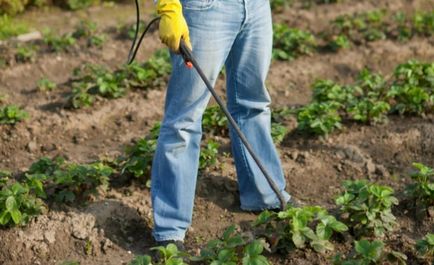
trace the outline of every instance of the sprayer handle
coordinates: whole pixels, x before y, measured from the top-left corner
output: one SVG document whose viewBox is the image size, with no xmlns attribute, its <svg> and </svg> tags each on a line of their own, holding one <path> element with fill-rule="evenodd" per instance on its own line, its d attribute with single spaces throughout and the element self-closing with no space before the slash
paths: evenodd
<svg viewBox="0 0 434 265">
<path fill-rule="evenodd" d="M 184 40 L 184 39 L 181 38 L 180 42 L 180 46 L 179 49 L 180 53 L 184 60 L 185 66 L 191 69 L 193 67 L 192 60 L 192 53 L 191 49 L 187 46 Z"/>
</svg>

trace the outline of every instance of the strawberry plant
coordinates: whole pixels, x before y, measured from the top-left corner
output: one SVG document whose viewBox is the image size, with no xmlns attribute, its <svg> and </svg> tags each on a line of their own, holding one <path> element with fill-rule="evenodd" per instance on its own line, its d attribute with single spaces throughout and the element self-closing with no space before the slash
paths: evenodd
<svg viewBox="0 0 434 265">
<path fill-rule="evenodd" d="M 150 256 L 146 255 L 142 256 L 142 255 L 138 256 L 135 256 L 134 259 L 127 265 L 152 265 L 152 258 Z"/>
<path fill-rule="evenodd" d="M 95 99 L 95 97 L 87 92 L 86 85 L 87 84 L 81 83 L 77 84 L 72 85 L 74 86 L 71 93 L 68 97 L 68 101 L 71 105 L 75 109 L 92 106 Z"/>
<path fill-rule="evenodd" d="M 432 111 L 434 107 L 434 63 L 423 63 L 416 61 L 410 61 L 406 63 L 398 65 L 394 72 L 395 81 L 387 94 L 396 102 L 392 109 L 392 111 L 402 114 L 421 114 L 427 111 Z"/>
<path fill-rule="evenodd" d="M 424 36 L 428 36 L 428 37 L 434 34 L 434 13 L 431 11 L 428 11 L 424 12 L 416 12 L 413 17 L 413 29 L 416 33 L 421 35 Z"/>
<path fill-rule="evenodd" d="M 36 46 L 30 45 L 25 45 L 27 46 L 21 45 L 17 47 L 15 53 L 15 60 L 18 62 L 34 62 L 36 58 L 36 54 L 37 50 Z"/>
<path fill-rule="evenodd" d="M 336 198 L 336 204 L 341 206 L 341 212 L 346 216 L 344 220 L 353 230 L 354 234 L 357 236 L 369 235 L 373 234 L 377 237 L 383 237 L 387 231 L 392 231 L 396 224 L 394 215 L 392 214 L 391 207 L 398 204 L 398 200 L 393 195 L 394 192 L 392 188 L 371 183 L 364 180 L 357 180 L 355 181 L 345 181 L 344 184 L 345 190 L 340 196 Z"/>
<path fill-rule="evenodd" d="M 39 90 L 42 91 L 51 91 L 57 88 L 57 86 L 55 82 L 49 80 L 47 77 L 44 77 L 40 79 L 37 84 Z"/>
<path fill-rule="evenodd" d="M 146 89 L 157 87 L 161 87 L 165 85 L 168 77 L 171 71 L 170 57 L 167 49 L 160 49 L 153 54 L 148 60 L 140 64 L 134 61 L 131 65 L 126 65 L 122 71 L 123 71 L 128 81 L 128 85 L 131 87 L 136 87 Z"/>
<path fill-rule="evenodd" d="M 200 261 L 207 264 L 218 265 L 235 265 L 239 264 L 248 265 L 268 265 L 269 263 L 267 259 L 262 255 L 263 249 L 263 243 L 258 240 L 249 240 L 247 237 L 236 231 L 236 227 L 232 225 L 225 230 L 221 238 L 209 241 L 205 247 L 200 251 L 200 255 L 191 258 L 192 261 Z"/>
<path fill-rule="evenodd" d="M 294 0 L 271 0 L 270 3 L 271 8 L 274 13 L 280 13 L 289 8 L 292 4 Z"/>
<path fill-rule="evenodd" d="M 271 124 L 271 135 L 273 140 L 275 144 L 277 144 L 281 143 L 288 132 L 288 128 L 283 125 L 280 123 L 274 122 L 272 123 Z"/>
<path fill-rule="evenodd" d="M 187 254 L 179 250 L 175 244 L 168 244 L 166 247 L 160 246 L 152 248 L 150 249 L 156 251 L 160 254 L 160 260 L 157 264 L 157 265 L 161 264 L 162 265 L 188 265 L 188 264 L 184 262 L 183 258 L 187 256 Z"/>
<path fill-rule="evenodd" d="M 106 188 L 108 185 L 108 180 L 114 171 L 111 167 L 107 166 L 100 162 L 97 162 L 89 164 L 66 163 L 63 159 L 59 158 L 52 160 L 47 158 L 43 158 L 33 164 L 32 165 L 27 173 L 28 179 L 36 178 L 41 181 L 48 192 L 48 197 L 53 198 L 57 201 L 62 202 L 73 202 L 78 199 L 87 199 L 92 194 L 97 194 L 97 188 L 100 187 Z"/>
<path fill-rule="evenodd" d="M 202 127 L 205 132 L 210 133 L 214 135 L 218 135 L 227 136 L 228 134 L 228 128 L 227 124 L 228 122 L 226 117 L 223 112 L 219 106 L 215 105 L 215 106 L 208 107 L 205 111 L 202 118 Z"/>
<path fill-rule="evenodd" d="M 157 141 L 160 129 L 160 123 L 156 123 L 150 131 L 150 133 L 148 136 L 138 140 L 134 145 L 126 148 L 126 156 L 122 156 L 118 158 L 116 162 L 121 168 L 121 173 L 123 174 L 126 172 L 132 175 L 137 178 L 144 177 L 150 178 L 151 168 L 153 158 L 157 145 Z M 149 179 L 147 184 L 150 185 Z"/>
<path fill-rule="evenodd" d="M 313 88 L 313 100 L 320 103 L 323 102 L 337 102 L 343 107 L 349 104 L 353 99 L 353 88 L 349 86 L 342 86 L 330 80 L 316 80 L 312 86 Z"/>
<path fill-rule="evenodd" d="M 5 185 L 8 183 L 9 179 L 11 176 L 11 172 L 4 170 L 0 170 L 0 189 Z"/>
<path fill-rule="evenodd" d="M 200 156 L 199 161 L 199 170 L 203 170 L 211 166 L 213 166 L 217 163 L 217 159 L 219 144 L 213 140 L 209 140 L 206 144 L 206 145 L 201 148 Z"/>
<path fill-rule="evenodd" d="M 413 163 L 413 167 L 417 170 L 410 175 L 410 176 L 414 182 L 408 185 L 406 189 L 406 193 L 419 209 L 423 212 L 427 211 L 428 207 L 434 206 L 434 170 L 431 168 L 420 163 Z"/>
<path fill-rule="evenodd" d="M 333 22 L 333 31 L 332 36 L 345 36 L 354 42 L 359 43 L 363 41 L 372 41 L 386 38 L 386 29 L 385 12 L 381 10 L 375 10 L 367 12 L 350 15 L 343 15 L 336 18 Z"/>
<path fill-rule="evenodd" d="M 127 153 L 127 157 L 122 163 L 122 169 L 121 173 L 127 172 L 131 174 L 136 178 L 145 176 L 150 178 L 150 173 L 152 161 L 156 148 L 157 143 L 156 139 L 143 138 L 138 140 L 134 146 L 127 148 L 126 155 Z"/>
<path fill-rule="evenodd" d="M 418 254 L 423 257 L 428 258 L 434 259 L 434 235 L 433 233 L 429 233 L 422 239 L 417 241 L 416 244 L 416 249 Z"/>
<path fill-rule="evenodd" d="M 34 195 L 26 184 L 22 184 L 18 182 L 16 182 L 10 185 L 3 186 L 0 192 L 0 226 L 24 225 L 28 223 L 33 217 L 39 215 L 42 209 L 43 204 L 41 200 Z"/>
<path fill-rule="evenodd" d="M 76 43 L 76 39 L 73 37 L 71 33 L 67 33 L 63 35 L 59 36 L 56 35 L 48 29 L 47 29 L 43 31 L 43 42 L 47 45 L 48 45 L 49 49 L 56 52 L 64 51 L 68 49 Z"/>
<path fill-rule="evenodd" d="M 301 108 L 297 115 L 298 129 L 310 133 L 317 135 L 327 135 L 336 129 L 341 129 L 341 118 L 338 112 L 339 107 L 340 109 L 340 104 L 335 102 L 328 102 L 322 103 L 314 102 Z"/>
<path fill-rule="evenodd" d="M 351 43 L 347 36 L 343 34 L 337 34 L 339 35 L 335 35 L 331 36 L 331 38 L 328 42 L 326 46 L 331 50 L 336 52 L 337 51 L 343 49 L 347 49 L 351 47 Z"/>
<path fill-rule="evenodd" d="M 273 33 L 274 31 L 273 40 L 274 45 L 273 50 L 273 58 L 280 60 L 291 60 L 301 55 L 309 55 L 313 53 L 317 46 L 315 37 L 311 33 L 303 31 L 299 29 L 294 28 L 290 28 L 286 25 L 282 24 L 274 24 L 273 27 Z"/>
<path fill-rule="evenodd" d="M 394 262 L 398 264 L 404 265 L 406 264 L 407 256 L 402 253 L 394 251 L 385 251 L 384 249 L 385 247 L 383 242 L 379 240 L 370 241 L 366 240 L 362 240 L 354 242 L 354 251 L 351 256 L 345 259 L 339 254 L 333 258 L 333 265 L 367 265 L 384 264 L 388 262 Z"/>
<path fill-rule="evenodd" d="M 92 46 L 99 47 L 103 44 L 106 38 L 105 35 L 97 33 L 97 27 L 96 23 L 88 20 L 81 20 L 72 35 L 74 38 L 79 39 L 86 38 L 88 46 Z"/>
<path fill-rule="evenodd" d="M 353 88 L 353 98 L 349 104 L 347 110 L 353 119 L 365 123 L 374 123 L 381 122 L 387 119 L 387 114 L 390 108 L 386 95 L 386 84 L 384 78 L 378 74 L 374 74 L 366 68 L 360 72 L 356 85 Z"/>
<path fill-rule="evenodd" d="M 329 215 L 326 210 L 318 206 L 307 206 L 302 208 L 296 208 L 290 207 L 284 211 L 277 213 L 265 211 L 260 214 L 254 224 L 259 229 L 258 233 L 266 237 L 272 250 L 285 250 L 297 248 L 301 249 L 305 248 L 308 243 L 315 251 L 323 253 L 327 250 L 334 250 L 333 244 L 329 241 L 334 232 L 343 232 L 348 230 L 348 227 L 333 216 Z"/>
<path fill-rule="evenodd" d="M 19 107 L 15 105 L 8 105 L 4 107 L 0 107 L 0 124 L 15 124 L 25 119 L 29 116 L 27 112 L 23 110 Z"/>
</svg>

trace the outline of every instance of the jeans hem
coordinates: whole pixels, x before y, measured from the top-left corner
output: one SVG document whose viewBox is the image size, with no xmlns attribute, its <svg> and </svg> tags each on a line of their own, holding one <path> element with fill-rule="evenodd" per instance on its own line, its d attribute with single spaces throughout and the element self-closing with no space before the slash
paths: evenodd
<svg viewBox="0 0 434 265">
<path fill-rule="evenodd" d="M 272 204 L 265 205 L 260 203 L 249 206 L 241 205 L 240 208 L 244 211 L 260 211 L 273 209 L 277 209 L 281 207 L 280 201 Z M 291 201 L 291 196 L 289 195 L 285 196 L 285 193 L 283 197 L 287 197 L 286 200 L 287 203 Z"/>
<path fill-rule="evenodd" d="M 177 233 L 173 234 L 159 235 L 155 233 L 153 233 L 153 238 L 154 236 L 155 241 L 159 242 L 160 241 L 174 240 L 177 241 L 184 241 L 185 235 L 186 234 L 181 234 Z"/>
</svg>

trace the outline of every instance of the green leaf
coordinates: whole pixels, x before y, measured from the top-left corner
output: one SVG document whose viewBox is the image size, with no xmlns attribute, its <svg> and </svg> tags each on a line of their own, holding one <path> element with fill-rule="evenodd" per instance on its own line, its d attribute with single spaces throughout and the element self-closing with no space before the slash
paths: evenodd
<svg viewBox="0 0 434 265">
<path fill-rule="evenodd" d="M 22 219 L 22 215 L 20 211 L 17 209 L 13 209 L 9 211 L 10 214 L 15 224 L 21 224 Z"/>
<path fill-rule="evenodd" d="M 6 210 L 10 212 L 14 210 L 17 210 L 18 208 L 18 207 L 15 197 L 11 196 L 9 196 L 6 200 L 5 204 L 6 208 Z"/>
</svg>

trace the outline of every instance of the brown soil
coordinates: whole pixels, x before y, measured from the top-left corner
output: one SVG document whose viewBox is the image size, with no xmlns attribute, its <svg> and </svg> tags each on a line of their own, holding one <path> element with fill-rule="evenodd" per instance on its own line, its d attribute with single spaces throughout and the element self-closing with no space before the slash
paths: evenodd
<svg viewBox="0 0 434 265">
<path fill-rule="evenodd" d="M 43 156 L 62 155 L 75 162 L 88 162 L 107 157 L 112 158 L 122 153 L 126 145 L 145 135 L 155 122 L 161 120 L 164 101 L 164 90 L 152 90 L 148 92 L 130 91 L 126 97 L 114 100 L 100 100 L 92 108 L 72 111 L 64 108 L 65 98 L 72 69 L 86 62 L 103 64 L 113 69 L 125 62 L 130 42 L 109 32 L 109 40 L 101 49 L 77 49 L 67 53 L 45 53 L 39 56 L 34 63 L 16 64 L 0 69 L 0 95 L 7 94 L 6 102 L 21 105 L 30 113 L 30 119 L 14 126 L 0 126 L 0 169 L 8 169 L 16 173 L 24 172 L 31 163 Z M 287 125 L 291 130 L 279 148 L 288 185 L 287 190 L 294 196 L 308 203 L 321 205 L 330 209 L 334 207 L 334 199 L 340 190 L 341 182 L 346 179 L 367 178 L 392 186 L 401 200 L 403 188 L 408 181 L 406 177 L 414 160 L 434 167 L 434 116 L 424 118 L 406 117 L 391 117 L 387 124 L 372 126 L 347 124 L 346 129 L 325 139 L 308 138 L 295 132 L 296 120 L 289 121 Z M 46 213 L 34 219 L 27 227 L 0 230 L 0 264 L 8 265 L 33 264 L 60 264 L 66 260 L 76 260 L 84 264 L 127 264 L 134 255 L 146 253 L 152 242 L 150 233 L 152 224 L 149 190 L 141 183 L 119 183 L 87 205 L 71 207 L 52 205 Z M 290 62 L 272 62 L 268 83 L 275 107 L 305 104 L 310 101 L 310 85 L 315 79 L 326 78 L 345 83 L 351 83 L 365 65 L 388 76 L 395 66 L 412 58 L 432 62 L 434 58 L 433 39 L 417 38 L 407 42 L 378 41 L 335 53 L 318 53 L 311 56 L 304 56 Z M 230 158 L 220 157 L 219 166 L 202 171 L 199 177 L 193 223 L 187 235 L 187 246 L 194 251 L 212 238 L 217 238 L 228 225 L 235 223 L 246 229 L 256 215 L 240 211 L 234 166 Z M 432 1 L 389 0 L 385 1 L 351 1 L 341 4 L 315 6 L 310 9 L 295 7 L 275 16 L 275 20 L 319 32 L 336 16 L 385 7 L 394 10 L 409 11 L 422 8 L 434 9 Z M 47 25 L 68 32 L 80 18 L 89 17 L 106 27 L 108 32 L 121 22 L 135 20 L 132 5 L 120 5 L 115 7 L 96 7 L 83 12 L 73 13 L 56 10 L 50 12 L 34 11 L 21 17 L 26 21 L 31 21 L 37 30 Z M 397 230 L 388 240 L 396 249 L 409 255 L 409 264 L 425 264 L 416 258 L 413 248 L 414 242 L 430 231 L 434 231 L 434 216 L 419 220 L 401 205 L 396 211 L 399 223 Z M 335 254 L 321 255 L 309 250 L 291 252 L 287 256 L 276 255 L 269 257 L 274 264 L 329 264 L 329 257 Z M 146 37 L 138 59 L 147 59 L 160 45 L 156 31 Z M 37 90 L 36 83 L 43 75 L 61 85 L 55 92 L 43 93 Z M 352 246 L 347 243 L 337 242 L 337 249 L 343 251 Z M 223 94 L 224 82 L 221 78 L 216 88 Z M 220 139 L 227 145 L 229 139 Z"/>
</svg>

